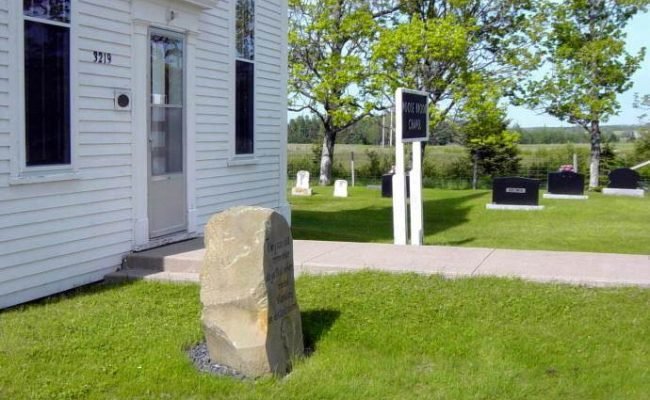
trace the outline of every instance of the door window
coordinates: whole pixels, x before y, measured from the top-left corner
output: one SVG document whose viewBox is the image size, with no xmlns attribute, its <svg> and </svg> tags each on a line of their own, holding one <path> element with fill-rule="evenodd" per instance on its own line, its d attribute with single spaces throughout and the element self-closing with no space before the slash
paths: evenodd
<svg viewBox="0 0 650 400">
<path fill-rule="evenodd" d="M 150 41 L 151 66 L 150 133 L 151 159 L 151 172 L 153 176 L 163 175 L 183 172 L 183 90 L 184 44 L 181 38 L 170 37 L 163 34 L 152 34 Z"/>
</svg>

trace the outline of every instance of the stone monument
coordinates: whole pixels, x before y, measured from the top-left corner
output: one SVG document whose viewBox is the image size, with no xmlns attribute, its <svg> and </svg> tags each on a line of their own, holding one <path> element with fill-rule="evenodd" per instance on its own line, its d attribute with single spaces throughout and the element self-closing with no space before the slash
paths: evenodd
<svg viewBox="0 0 650 400">
<path fill-rule="evenodd" d="M 518 177 L 498 177 L 493 179 L 492 190 L 492 203 L 486 204 L 486 209 L 509 210 L 540 210 L 545 207 L 539 205 L 539 190 L 540 180 Z"/>
<path fill-rule="evenodd" d="M 312 192 L 309 182 L 310 178 L 310 172 L 302 170 L 297 172 L 296 186 L 292 188 L 292 195 L 301 196 L 311 196 Z"/>
<path fill-rule="evenodd" d="M 544 198 L 549 199 L 578 199 L 585 200 L 589 197 L 584 195 L 584 175 L 576 173 L 568 169 L 561 169 L 559 172 L 553 172 L 548 174 L 547 186 L 548 192 L 543 195 Z"/>
<path fill-rule="evenodd" d="M 345 180 L 336 180 L 334 186 L 334 197 L 348 197 L 348 182 Z"/>
<path fill-rule="evenodd" d="M 233 368 L 249 377 L 257 377 L 272 373 L 282 376 L 290 371 L 292 360 L 304 353 L 301 319 L 295 293 L 293 263 L 293 244 L 289 226 L 281 215 L 269 209 L 254 207 L 235 207 L 212 217 L 205 228 L 205 255 L 200 276 L 200 296 L 203 307 L 201 320 L 211 361 Z"/>
<path fill-rule="evenodd" d="M 602 193 L 606 195 L 635 196 L 633 197 L 644 197 L 644 190 L 639 187 L 640 179 L 641 178 L 638 172 L 629 168 L 619 168 L 609 172 L 609 183 L 608 187 L 603 189 Z"/>
</svg>

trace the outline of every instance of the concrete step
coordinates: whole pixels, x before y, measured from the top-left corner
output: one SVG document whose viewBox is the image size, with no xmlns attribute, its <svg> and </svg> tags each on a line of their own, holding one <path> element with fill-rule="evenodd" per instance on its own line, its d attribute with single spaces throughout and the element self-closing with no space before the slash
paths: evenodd
<svg viewBox="0 0 650 400">
<path fill-rule="evenodd" d="M 160 281 L 178 283 L 199 283 L 199 273 L 189 272 L 177 272 L 157 271 L 149 269 L 123 269 L 109 274 L 105 276 L 105 281 L 110 283 L 123 282 L 133 280 Z"/>
<path fill-rule="evenodd" d="M 126 257 L 122 271 L 131 270 L 140 270 L 161 272 L 184 273 L 199 273 L 204 253 L 203 244 L 203 238 L 198 238 L 130 254 Z"/>
</svg>

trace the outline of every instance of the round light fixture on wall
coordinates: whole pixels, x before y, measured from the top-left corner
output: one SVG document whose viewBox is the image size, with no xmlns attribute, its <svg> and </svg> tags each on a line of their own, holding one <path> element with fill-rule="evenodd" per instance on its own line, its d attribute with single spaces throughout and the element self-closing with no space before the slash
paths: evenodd
<svg viewBox="0 0 650 400">
<path fill-rule="evenodd" d="M 130 91 L 126 90 L 115 90 L 114 99 L 114 105 L 116 110 L 127 111 L 131 109 L 131 95 Z"/>
</svg>

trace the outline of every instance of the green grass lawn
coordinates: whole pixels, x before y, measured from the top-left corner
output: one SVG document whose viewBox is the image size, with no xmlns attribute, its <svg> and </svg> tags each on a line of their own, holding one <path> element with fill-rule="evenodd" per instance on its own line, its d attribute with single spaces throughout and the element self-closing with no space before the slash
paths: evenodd
<svg viewBox="0 0 650 400">
<path fill-rule="evenodd" d="M 296 284 L 306 340 L 315 350 L 311 356 L 300 361 L 286 379 L 267 378 L 254 381 L 240 381 L 196 372 L 184 351 L 202 338 L 199 320 L 198 286 L 138 282 L 116 286 L 95 286 L 50 299 L 0 312 L 0 399 L 468 399 L 647 399 L 650 392 L 650 291 L 636 288 L 612 289 L 592 289 L 490 278 L 447 280 L 435 276 L 403 275 L 364 272 L 333 276 L 300 278 Z"/>
<path fill-rule="evenodd" d="M 650 199 L 604 196 L 599 193 L 590 193 L 587 201 L 568 200 L 548 200 L 540 198 L 540 203 L 546 207 L 541 211 L 506 211 L 486 210 L 485 204 L 491 202 L 491 191 L 423 189 L 425 244 L 483 247 L 644 254 L 650 254 Z M 392 226 L 392 199 L 382 198 L 380 191 L 361 187 L 349 188 L 350 198 L 332 198 L 333 187 L 314 187 L 314 195 L 310 197 L 289 197 L 292 208 L 292 231 L 295 239 L 391 243 L 393 239 Z"/>
</svg>

